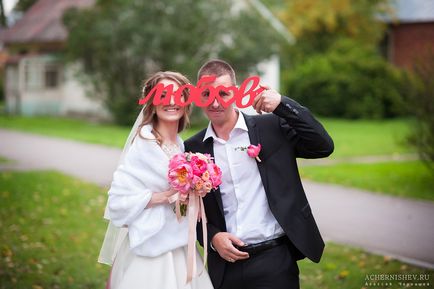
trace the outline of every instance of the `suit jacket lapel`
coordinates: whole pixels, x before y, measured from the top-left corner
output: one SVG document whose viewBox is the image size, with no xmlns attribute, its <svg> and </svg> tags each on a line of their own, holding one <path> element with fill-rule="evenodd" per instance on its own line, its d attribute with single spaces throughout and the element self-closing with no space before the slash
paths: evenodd
<svg viewBox="0 0 434 289">
<path fill-rule="evenodd" d="M 260 144 L 263 146 L 261 142 L 260 136 L 254 117 L 247 115 L 243 113 L 248 129 L 249 138 L 251 144 L 256 145 Z M 268 184 L 266 175 L 266 171 L 263 162 L 260 162 L 256 161 L 260 174 L 263 185 L 266 192 L 268 195 Z M 261 156 L 261 152 L 259 156 L 260 158 Z"/>
<path fill-rule="evenodd" d="M 203 152 L 205 153 L 209 153 L 212 157 L 214 157 L 213 144 L 213 139 L 214 138 L 210 137 L 204 141 L 203 144 L 204 148 Z M 220 211 L 223 217 L 224 215 L 223 206 L 222 201 L 221 194 L 219 186 L 215 191 L 214 189 L 214 195 L 220 210 Z"/>
</svg>

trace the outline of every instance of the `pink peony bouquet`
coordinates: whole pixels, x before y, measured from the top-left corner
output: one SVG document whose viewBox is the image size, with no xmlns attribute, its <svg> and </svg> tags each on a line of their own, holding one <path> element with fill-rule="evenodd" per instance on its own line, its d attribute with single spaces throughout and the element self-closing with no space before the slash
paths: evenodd
<svg viewBox="0 0 434 289">
<path fill-rule="evenodd" d="M 221 183 L 221 178 L 222 174 L 220 168 L 213 162 L 212 157 L 208 154 L 186 152 L 178 154 L 172 157 L 169 163 L 168 179 L 169 183 L 173 190 L 177 191 L 173 198 L 169 199 L 170 203 L 176 201 L 175 208 L 175 212 L 178 219 L 188 214 L 189 232 L 187 256 L 187 282 L 191 281 L 196 272 L 196 223 L 201 219 L 202 227 L 202 236 L 204 244 L 208 244 L 207 237 L 206 216 L 203 201 L 203 197 L 213 189 L 217 188 Z M 206 264 L 208 247 L 204 245 L 204 264 Z M 185 208 L 188 200 L 188 212 Z"/>
<path fill-rule="evenodd" d="M 203 197 L 213 189 L 217 188 L 221 183 L 221 169 L 213 162 L 212 157 L 208 154 L 186 152 L 178 154 L 172 157 L 169 163 L 168 177 L 170 186 L 179 193 L 179 199 L 183 201 L 189 198 L 189 194 L 194 194 L 200 197 Z"/>
</svg>

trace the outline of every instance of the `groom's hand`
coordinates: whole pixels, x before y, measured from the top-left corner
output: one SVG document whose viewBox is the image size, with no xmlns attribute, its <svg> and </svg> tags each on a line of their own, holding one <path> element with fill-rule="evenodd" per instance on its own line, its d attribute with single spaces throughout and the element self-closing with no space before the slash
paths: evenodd
<svg viewBox="0 0 434 289">
<path fill-rule="evenodd" d="M 240 251 L 234 247 L 234 244 L 238 246 L 244 246 L 245 244 L 239 239 L 233 235 L 229 233 L 225 232 L 218 232 L 212 239 L 212 244 L 213 246 L 222 258 L 229 262 L 234 262 L 239 260 L 243 260 L 249 258 L 249 254 L 245 252 Z"/>
<path fill-rule="evenodd" d="M 252 105 L 253 107 L 257 112 L 257 113 L 262 114 L 262 112 L 273 112 L 281 102 L 281 95 L 276 91 L 266 86 L 261 85 L 261 87 L 266 88 L 264 91 L 256 96 Z"/>
</svg>

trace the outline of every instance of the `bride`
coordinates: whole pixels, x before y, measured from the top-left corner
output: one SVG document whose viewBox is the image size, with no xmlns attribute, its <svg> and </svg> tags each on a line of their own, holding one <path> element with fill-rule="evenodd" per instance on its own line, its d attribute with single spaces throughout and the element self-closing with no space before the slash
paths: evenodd
<svg viewBox="0 0 434 289">
<path fill-rule="evenodd" d="M 154 106 L 150 99 L 139 115 L 127 141 L 118 167 L 115 172 L 109 192 L 108 203 L 105 216 L 110 222 L 99 258 L 100 263 L 113 264 L 107 287 L 111 289 L 199 289 L 213 288 L 206 270 L 187 284 L 187 257 L 188 223 L 185 217 L 178 221 L 172 205 L 168 200 L 175 192 L 169 188 L 167 177 L 169 159 L 174 155 L 183 151 L 183 143 L 178 134 L 189 122 L 190 106 L 178 107 L 172 98 L 169 105 Z M 166 85 L 173 84 L 174 91 L 180 86 L 190 83 L 188 79 L 179 73 L 167 71 L 156 73 L 145 82 L 142 97 L 146 96 L 153 87 L 159 83 Z M 203 265 L 202 260 L 197 256 L 199 272 Z M 184 90 L 184 99 L 188 96 Z"/>
</svg>

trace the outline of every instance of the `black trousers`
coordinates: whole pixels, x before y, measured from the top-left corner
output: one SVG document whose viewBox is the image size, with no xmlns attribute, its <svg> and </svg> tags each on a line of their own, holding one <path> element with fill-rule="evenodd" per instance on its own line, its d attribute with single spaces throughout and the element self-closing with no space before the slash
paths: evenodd
<svg viewBox="0 0 434 289">
<path fill-rule="evenodd" d="M 295 259 L 292 255 L 289 245 L 283 244 L 258 253 L 255 255 L 251 255 L 249 259 L 244 260 L 233 263 L 227 263 L 222 284 L 218 289 L 299 289 L 299 270 Z"/>
</svg>

